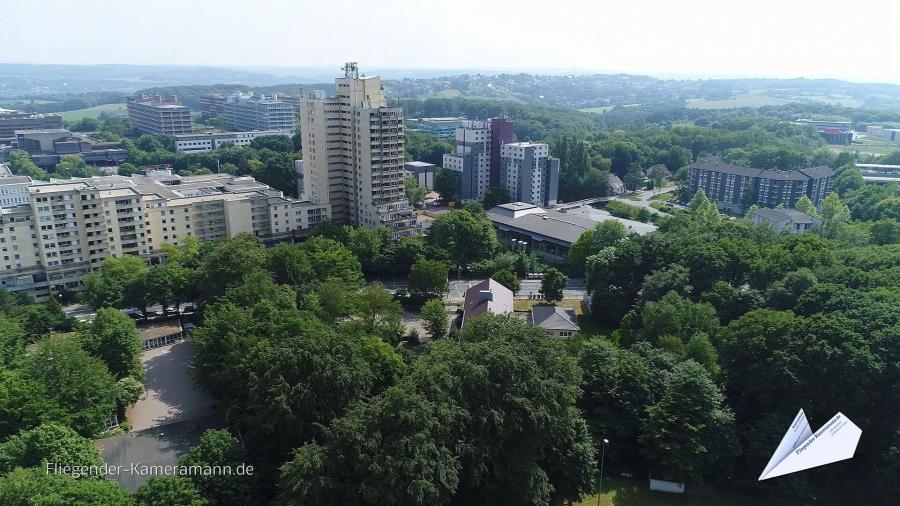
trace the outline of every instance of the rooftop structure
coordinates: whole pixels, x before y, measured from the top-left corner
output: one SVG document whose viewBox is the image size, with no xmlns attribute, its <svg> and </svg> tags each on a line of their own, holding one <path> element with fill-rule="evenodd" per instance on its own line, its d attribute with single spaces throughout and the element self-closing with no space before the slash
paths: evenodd
<svg viewBox="0 0 900 506">
<path fill-rule="evenodd" d="M 411 178 L 416 179 L 418 186 L 423 187 L 429 190 L 433 190 L 436 171 L 436 165 L 427 162 L 419 161 L 404 162 L 405 174 L 406 178 Z"/>
<path fill-rule="evenodd" d="M 511 314 L 514 310 L 514 295 L 512 291 L 498 282 L 490 278 L 474 285 L 467 290 L 465 294 L 461 327 L 463 327 L 472 319 L 484 314 Z"/>
<path fill-rule="evenodd" d="M 466 118 L 459 117 L 437 117 L 433 118 L 422 118 L 418 120 L 418 127 L 421 132 L 427 133 L 444 137 L 449 137 L 453 136 L 456 130 Z"/>
<path fill-rule="evenodd" d="M 122 147 L 120 142 L 103 142 L 97 141 L 84 134 L 71 132 L 65 129 L 44 129 L 40 130 L 21 130 L 15 132 L 15 147 L 28 152 L 34 163 L 51 173 L 64 155 L 78 155 L 86 162 L 94 165 L 107 166 L 113 166 L 128 159 L 128 151 Z"/>
</svg>

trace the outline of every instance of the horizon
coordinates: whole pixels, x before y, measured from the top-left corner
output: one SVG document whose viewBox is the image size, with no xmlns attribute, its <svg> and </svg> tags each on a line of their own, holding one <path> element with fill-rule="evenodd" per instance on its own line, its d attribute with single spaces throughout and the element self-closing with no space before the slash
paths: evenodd
<svg viewBox="0 0 900 506">
<path fill-rule="evenodd" d="M 658 2 L 638 6 L 603 2 L 581 4 L 575 0 L 561 0 L 549 8 L 535 1 L 483 3 L 472 0 L 458 0 L 450 11 L 431 1 L 382 0 L 377 10 L 353 0 L 340 12 L 315 2 L 262 1 L 247 10 L 235 2 L 159 0 L 149 12 L 138 2 L 119 2 L 116 11 L 126 21 L 150 16 L 159 22 L 130 23 L 126 38 L 110 30 L 109 16 L 84 16 L 109 8 L 103 0 L 85 0 L 77 5 L 59 1 L 36 4 L 17 3 L 7 7 L 8 18 L 32 21 L 5 26 L 9 42 L 0 49 L 0 62 L 43 65 L 165 65 L 246 68 L 250 67 L 327 69 L 349 59 L 361 62 L 362 67 L 412 70 L 451 69 L 508 69 L 512 72 L 552 71 L 667 76 L 679 79 L 837 79 L 851 82 L 900 84 L 900 42 L 893 35 L 900 8 L 890 0 L 874 0 L 852 11 L 836 0 L 785 2 L 762 0 L 750 6 L 727 7 L 711 0 L 691 0 L 676 5 Z M 72 32 L 72 19 L 78 19 L 77 32 Z M 37 21 L 44 29 L 31 30 Z"/>
</svg>

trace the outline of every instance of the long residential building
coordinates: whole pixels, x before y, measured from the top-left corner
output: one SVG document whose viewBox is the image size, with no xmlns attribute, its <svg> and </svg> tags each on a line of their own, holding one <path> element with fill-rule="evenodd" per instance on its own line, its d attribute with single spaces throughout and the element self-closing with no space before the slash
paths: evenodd
<svg viewBox="0 0 900 506">
<path fill-rule="evenodd" d="M 384 226 L 391 230 L 395 237 L 418 235 L 421 231 L 417 225 L 412 206 L 405 197 L 404 182 L 404 148 L 405 134 L 402 107 L 388 107 L 384 91 L 378 76 L 360 76 L 355 62 L 344 65 L 344 77 L 336 79 L 336 96 L 326 97 L 324 92 L 316 92 L 302 100 L 300 107 L 300 128 L 304 157 L 300 169 L 300 195 L 303 200 L 330 205 L 334 220 L 358 226 Z"/>
<path fill-rule="evenodd" d="M 241 131 L 264 130 L 270 131 L 275 130 L 287 131 L 293 134 L 296 129 L 297 110 L 295 105 L 278 99 L 278 95 L 270 96 L 262 95 L 258 96 L 238 94 L 228 98 L 224 107 L 225 126 L 231 130 Z"/>
<path fill-rule="evenodd" d="M 249 146 L 255 138 L 266 136 L 291 136 L 290 131 L 284 130 L 271 130 L 267 131 L 228 132 L 216 133 L 175 135 L 175 142 L 176 152 L 204 152 L 213 150 L 218 148 L 225 143 L 231 143 L 237 146 Z"/>
<path fill-rule="evenodd" d="M 136 94 L 128 99 L 127 108 L 129 120 L 132 126 L 140 132 L 152 134 L 177 135 L 193 133 L 193 125 L 191 111 L 188 107 L 179 104 L 176 96 L 165 97 L 158 95 Z"/>
<path fill-rule="evenodd" d="M 0 108 L 0 138 L 12 138 L 17 130 L 24 130 L 47 129 L 62 128 L 63 124 L 61 115 L 49 113 L 32 113 Z"/>
<path fill-rule="evenodd" d="M 834 173 L 827 165 L 790 171 L 760 169 L 731 165 L 717 158 L 701 158 L 690 166 L 687 186 L 691 196 L 702 188 L 707 197 L 719 207 L 733 213 L 742 213 L 755 203 L 760 207 L 777 207 L 794 208 L 798 199 L 806 194 L 817 208 L 831 191 Z"/>
<path fill-rule="evenodd" d="M 238 177 L 225 174 L 179 177 L 166 169 L 129 177 L 109 176 L 42 182 L 21 176 L 0 177 L 0 287 L 6 290 L 24 293 L 40 301 L 56 293 L 80 290 L 83 278 L 98 268 L 104 258 L 135 255 L 148 260 L 159 255 L 163 243 L 177 244 L 189 236 L 206 241 L 248 233 L 270 242 L 289 240 L 305 235 L 311 226 L 329 217 L 329 206 L 292 199 L 250 177 Z"/>
</svg>

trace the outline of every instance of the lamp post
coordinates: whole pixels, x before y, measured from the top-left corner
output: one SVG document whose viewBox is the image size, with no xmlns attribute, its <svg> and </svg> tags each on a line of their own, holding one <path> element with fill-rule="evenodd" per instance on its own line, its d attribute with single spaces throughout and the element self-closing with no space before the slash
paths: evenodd
<svg viewBox="0 0 900 506">
<path fill-rule="evenodd" d="M 609 442 L 605 437 L 602 441 L 600 476 L 599 483 L 598 499 L 597 504 L 600 506 L 600 503 L 602 495 L 602 488 L 603 482 L 602 484 L 604 466 L 605 456 L 605 449 Z"/>
</svg>

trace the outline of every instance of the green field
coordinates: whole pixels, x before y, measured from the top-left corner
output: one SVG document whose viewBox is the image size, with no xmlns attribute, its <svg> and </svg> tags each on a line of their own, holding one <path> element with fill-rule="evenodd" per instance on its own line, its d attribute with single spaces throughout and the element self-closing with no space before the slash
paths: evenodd
<svg viewBox="0 0 900 506">
<path fill-rule="evenodd" d="M 102 113 L 117 114 L 124 114 L 126 107 L 124 103 L 118 103 L 116 104 L 105 104 L 89 108 L 62 112 L 61 114 L 64 121 L 74 122 L 86 117 L 95 118 L 99 117 Z"/>
<path fill-rule="evenodd" d="M 721 100 L 691 99 L 686 100 L 686 107 L 696 109 L 719 109 L 742 108 L 755 108 L 772 105 L 782 105 L 790 102 L 789 100 L 761 95 L 749 94 Z"/>
<path fill-rule="evenodd" d="M 0 99 L 0 106 L 7 106 L 11 105 L 22 104 L 26 105 L 31 103 L 38 104 L 48 104 L 54 102 L 46 100 L 18 99 Z"/>
<path fill-rule="evenodd" d="M 577 110 L 581 112 L 596 113 L 602 113 L 609 110 L 613 108 L 613 106 L 606 106 L 604 107 L 599 107 L 585 108 L 579 109 Z"/>
<path fill-rule="evenodd" d="M 688 495 L 672 494 L 650 491 L 648 481 L 634 481 L 618 478 L 604 479 L 604 492 L 598 503 L 602 506 L 755 506 L 763 503 L 769 506 L 789 506 L 798 504 L 766 498 L 740 496 L 727 493 L 710 497 L 701 497 Z M 580 502 L 575 503 L 576 506 L 598 506 L 597 494 L 583 498 Z"/>
<path fill-rule="evenodd" d="M 847 145 L 828 145 L 828 148 L 835 152 L 857 152 L 866 154 L 883 155 L 891 153 L 895 151 L 900 151 L 900 144 L 895 143 L 883 138 L 862 135 L 855 138 L 853 144 Z"/>
</svg>

